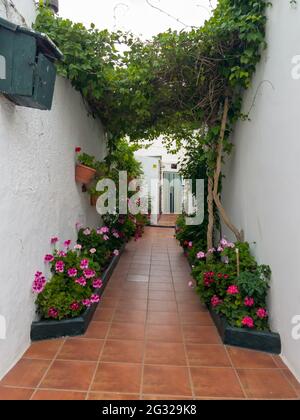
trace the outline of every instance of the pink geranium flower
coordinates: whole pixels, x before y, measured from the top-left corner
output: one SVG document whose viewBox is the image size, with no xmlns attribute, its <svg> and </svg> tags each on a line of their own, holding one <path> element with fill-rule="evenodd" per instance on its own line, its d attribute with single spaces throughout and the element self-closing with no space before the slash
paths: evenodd
<svg viewBox="0 0 300 420">
<path fill-rule="evenodd" d="M 229 287 L 227 291 L 228 294 L 231 295 L 236 295 L 240 293 L 239 288 L 237 286 L 233 285 Z"/>
<path fill-rule="evenodd" d="M 47 254 L 44 258 L 44 262 L 46 263 L 50 263 L 54 261 L 54 259 L 53 255 L 49 254 Z"/>
<path fill-rule="evenodd" d="M 92 255 L 96 253 L 98 251 L 94 248 L 93 247 L 90 251 L 90 252 Z"/>
<path fill-rule="evenodd" d="M 74 249 L 79 251 L 82 250 L 82 245 L 78 244 L 77 243 L 74 247 Z"/>
<path fill-rule="evenodd" d="M 118 250 L 114 250 L 113 254 L 116 256 L 119 256 L 120 252 Z"/>
<path fill-rule="evenodd" d="M 46 279 L 41 272 L 37 272 L 35 275 L 35 278 L 32 287 L 33 292 L 37 294 L 39 294 L 43 292 L 46 285 Z"/>
<path fill-rule="evenodd" d="M 91 279 L 95 277 L 96 276 L 96 272 L 94 270 L 90 269 L 87 269 L 83 270 L 83 273 L 86 279 Z"/>
<path fill-rule="evenodd" d="M 191 240 L 188 244 L 188 248 L 192 249 L 193 247 L 193 243 Z"/>
<path fill-rule="evenodd" d="M 253 318 L 249 317 L 245 317 L 244 319 L 243 317 L 242 324 L 243 326 L 248 328 L 253 329 L 255 326 Z"/>
<path fill-rule="evenodd" d="M 109 239 L 110 238 L 106 235 L 104 235 L 103 238 L 104 241 L 108 241 Z"/>
<path fill-rule="evenodd" d="M 74 303 L 70 305 L 70 309 L 75 312 L 79 310 L 80 308 L 80 304 L 78 302 L 74 302 Z"/>
<path fill-rule="evenodd" d="M 55 266 L 55 268 L 56 272 L 61 273 L 65 272 L 64 271 L 65 265 L 63 261 L 58 261 Z"/>
<path fill-rule="evenodd" d="M 212 249 L 209 249 L 207 253 L 210 254 L 212 254 L 216 251 L 215 248 L 210 248 Z"/>
<path fill-rule="evenodd" d="M 76 277 L 77 275 L 77 270 L 76 268 L 72 268 L 68 270 L 68 276 L 72 278 Z"/>
<path fill-rule="evenodd" d="M 79 286 L 85 287 L 87 284 L 87 282 L 85 278 L 84 277 L 80 277 L 82 278 L 76 279 L 75 283 L 81 285 Z"/>
<path fill-rule="evenodd" d="M 48 316 L 51 318 L 55 319 L 58 318 L 59 313 L 57 309 L 53 308 L 50 308 L 48 312 Z"/>
<path fill-rule="evenodd" d="M 246 297 L 244 301 L 245 306 L 248 307 L 253 307 L 255 304 L 255 302 L 253 298 L 251 297 Z"/>
<path fill-rule="evenodd" d="M 54 245 L 57 243 L 58 243 L 59 239 L 58 237 L 55 237 L 51 238 L 51 244 Z"/>
<path fill-rule="evenodd" d="M 94 294 L 93 294 L 90 299 L 91 303 L 99 303 L 100 301 L 100 297 L 98 295 Z"/>
<path fill-rule="evenodd" d="M 100 279 L 96 279 L 95 281 L 94 279 L 93 286 L 95 289 L 99 289 L 102 288 L 103 284 L 103 281 Z"/>
<path fill-rule="evenodd" d="M 198 260 L 206 258 L 206 254 L 203 252 L 199 252 L 197 255 L 197 259 L 200 259 Z"/>
<path fill-rule="evenodd" d="M 91 235 L 91 231 L 88 227 L 86 230 L 85 229 L 83 233 L 86 237 L 87 236 Z"/>
<path fill-rule="evenodd" d="M 58 254 L 58 256 L 64 258 L 62 257 L 66 257 L 67 254 L 63 251 L 59 251 Z"/>
<path fill-rule="evenodd" d="M 114 232 L 113 235 L 117 240 L 118 238 L 119 240 L 120 236 L 118 232 Z"/>
<path fill-rule="evenodd" d="M 90 307 L 92 305 L 92 301 L 91 303 L 90 299 L 86 299 L 82 301 L 83 306 L 88 307 Z"/>
<path fill-rule="evenodd" d="M 68 249 L 69 248 L 71 244 L 71 240 L 68 240 L 64 242 L 64 247 L 66 247 Z"/>
<path fill-rule="evenodd" d="M 85 259 L 83 259 L 80 264 L 80 268 L 83 270 L 88 268 L 89 266 L 89 260 Z"/>
<path fill-rule="evenodd" d="M 261 308 L 257 310 L 256 314 L 258 318 L 263 319 L 267 318 L 268 317 L 268 313 L 266 309 L 262 308 Z"/>
<path fill-rule="evenodd" d="M 211 300 L 211 305 L 214 307 L 216 307 L 223 303 L 223 302 L 219 297 L 215 295 Z"/>
</svg>

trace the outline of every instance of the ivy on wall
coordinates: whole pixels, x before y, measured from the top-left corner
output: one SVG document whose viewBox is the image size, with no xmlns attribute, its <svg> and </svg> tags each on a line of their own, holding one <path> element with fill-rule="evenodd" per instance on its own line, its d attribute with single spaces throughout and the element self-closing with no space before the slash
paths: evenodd
<svg viewBox="0 0 300 420">
<path fill-rule="evenodd" d="M 170 30 L 160 34 L 145 42 L 131 34 L 119 32 L 98 31 L 93 24 L 88 30 L 82 25 L 57 17 L 48 8 L 40 7 L 35 28 L 47 33 L 64 53 L 65 60 L 58 64 L 58 72 L 69 79 L 75 88 L 81 92 L 96 116 L 100 117 L 106 128 L 112 146 L 120 139 L 127 135 L 131 141 L 152 140 L 162 134 L 168 142 L 174 141 L 179 149 L 185 140 L 192 139 L 193 149 L 198 148 L 197 155 L 207 168 L 210 223 L 208 234 L 208 246 L 212 247 L 215 204 L 224 222 L 234 233 L 238 240 L 243 240 L 243 233 L 232 224 L 222 205 L 220 194 L 221 169 L 224 158 L 232 149 L 230 133 L 235 122 L 242 117 L 241 111 L 243 92 L 251 85 L 251 80 L 266 44 L 265 39 L 266 9 L 270 2 L 262 0 L 220 0 L 213 14 L 203 27 L 179 32 Z M 124 45 L 121 54 L 118 44 Z"/>
</svg>

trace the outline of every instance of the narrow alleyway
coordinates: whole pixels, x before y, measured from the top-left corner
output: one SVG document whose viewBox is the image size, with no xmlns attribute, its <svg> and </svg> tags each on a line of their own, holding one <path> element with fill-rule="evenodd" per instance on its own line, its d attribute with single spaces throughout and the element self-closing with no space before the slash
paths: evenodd
<svg viewBox="0 0 300 420">
<path fill-rule="evenodd" d="M 300 398 L 300 389 L 293 377 L 278 357 L 223 346 L 207 311 L 200 303 L 195 291 L 188 286 L 191 277 L 187 262 L 174 238 L 174 229 L 147 228 L 143 239 L 129 244 L 106 290 L 105 294 L 85 337 L 34 343 L 18 364 L 0 384 L 0 399 L 92 399 L 96 400 L 123 399 L 205 399 L 222 398 L 235 399 L 254 398 L 295 399 Z"/>
</svg>

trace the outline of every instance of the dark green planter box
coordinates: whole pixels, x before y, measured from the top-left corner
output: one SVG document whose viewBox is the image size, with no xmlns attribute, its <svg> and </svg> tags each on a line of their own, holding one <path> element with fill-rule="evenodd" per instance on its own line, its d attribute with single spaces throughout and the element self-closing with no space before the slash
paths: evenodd
<svg viewBox="0 0 300 420">
<path fill-rule="evenodd" d="M 98 304 L 95 304 L 89 308 L 79 317 L 71 319 L 58 321 L 44 320 L 32 323 L 31 330 L 31 341 L 38 341 L 63 337 L 79 336 L 85 334 L 97 308 Z M 101 277 L 103 281 L 103 287 L 98 291 L 98 295 L 102 296 L 110 278 L 115 268 L 119 261 L 121 255 L 125 248 L 125 244 L 120 250 L 119 256 L 114 256 L 107 269 Z"/>
<path fill-rule="evenodd" d="M 209 311 L 216 326 L 223 342 L 226 345 L 234 346 L 243 348 L 265 352 L 273 354 L 281 354 L 281 339 L 279 334 L 270 332 L 263 332 L 252 330 L 232 327 L 228 324 L 226 319 L 218 314 L 209 306 Z"/>
</svg>

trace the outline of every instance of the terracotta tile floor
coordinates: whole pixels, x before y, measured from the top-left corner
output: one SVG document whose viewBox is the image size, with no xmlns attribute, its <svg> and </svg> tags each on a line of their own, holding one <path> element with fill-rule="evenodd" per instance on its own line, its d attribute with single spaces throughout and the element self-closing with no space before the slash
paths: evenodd
<svg viewBox="0 0 300 420">
<path fill-rule="evenodd" d="M 147 228 L 143 239 L 129 244 L 109 283 L 102 301 L 85 336 L 37 343 L 33 344 L 13 370 L 0 383 L 0 399 L 30 399 L 34 400 L 77 399 L 101 400 L 170 399 L 300 399 L 300 385 L 278 357 L 261 353 L 223 346 L 207 311 L 200 303 L 194 291 L 189 288 L 190 272 L 187 262 L 173 236 L 174 229 Z"/>
</svg>

